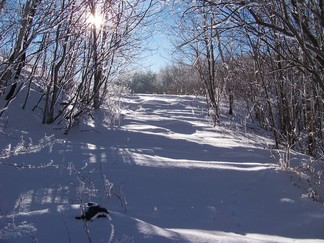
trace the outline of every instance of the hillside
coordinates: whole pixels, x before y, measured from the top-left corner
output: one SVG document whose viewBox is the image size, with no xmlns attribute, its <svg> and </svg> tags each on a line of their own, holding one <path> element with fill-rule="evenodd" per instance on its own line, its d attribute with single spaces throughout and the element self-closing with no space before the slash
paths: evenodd
<svg viewBox="0 0 324 243">
<path fill-rule="evenodd" d="M 324 206 L 306 196 L 308 188 L 298 186 L 295 174 L 280 169 L 277 164 L 282 152 L 273 150 L 272 141 L 269 137 L 246 119 L 243 109 L 239 108 L 234 118 L 227 116 L 225 110 L 222 114 L 223 126 L 212 127 L 206 115 L 204 100 L 188 96 L 146 95 L 131 95 L 123 97 L 121 126 L 111 126 L 105 109 L 96 112 L 91 119 L 73 128 L 67 136 L 62 129 L 41 125 L 39 114 L 25 110 L 10 109 L 8 114 L 1 119 L 0 150 L 0 242 L 290 242 L 295 241 L 324 242 Z M 96 202 L 110 210 L 110 220 L 101 217 L 87 223 L 75 219 L 81 212 L 80 205 L 90 201 Z M 307 157 L 294 153 L 292 163 L 307 161 Z"/>
</svg>

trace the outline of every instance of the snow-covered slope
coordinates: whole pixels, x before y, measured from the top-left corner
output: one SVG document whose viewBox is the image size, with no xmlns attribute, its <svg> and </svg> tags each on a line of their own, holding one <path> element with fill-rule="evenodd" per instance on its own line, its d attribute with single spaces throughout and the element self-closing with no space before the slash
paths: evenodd
<svg viewBox="0 0 324 243">
<path fill-rule="evenodd" d="M 0 149 L 0 242 L 6 242 L 259 242 L 324 241 L 324 206 L 300 195 L 306 192 L 291 183 L 291 174 L 279 169 L 270 149 L 271 140 L 266 137 L 244 131 L 244 127 L 224 115 L 224 126 L 213 128 L 206 118 L 204 102 L 194 97 L 154 95 L 132 95 L 124 98 L 124 110 L 120 128 L 106 125 L 105 111 L 94 113 L 95 119 L 72 129 L 68 136 L 61 131 L 41 124 L 36 114 L 26 111 L 12 112 L 1 120 Z M 111 219 L 100 218 L 86 223 L 74 218 L 82 213 L 79 205 L 94 200 L 111 212 Z M 295 160 L 302 159 L 296 155 Z"/>
</svg>

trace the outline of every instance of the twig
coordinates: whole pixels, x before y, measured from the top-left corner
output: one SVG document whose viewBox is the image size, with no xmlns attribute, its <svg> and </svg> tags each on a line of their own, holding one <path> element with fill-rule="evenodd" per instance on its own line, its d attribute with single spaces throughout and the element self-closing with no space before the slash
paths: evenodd
<svg viewBox="0 0 324 243">
<path fill-rule="evenodd" d="M 70 233 L 68 227 L 68 226 L 64 217 L 63 213 L 61 212 L 63 223 L 64 221 L 65 228 L 67 232 L 68 236 L 69 242 L 72 243 L 71 236 L 70 238 Z"/>
<path fill-rule="evenodd" d="M 84 227 L 83 227 L 87 235 L 89 243 L 92 243 L 92 241 L 89 228 L 88 227 L 86 220 L 84 223 Z"/>
</svg>

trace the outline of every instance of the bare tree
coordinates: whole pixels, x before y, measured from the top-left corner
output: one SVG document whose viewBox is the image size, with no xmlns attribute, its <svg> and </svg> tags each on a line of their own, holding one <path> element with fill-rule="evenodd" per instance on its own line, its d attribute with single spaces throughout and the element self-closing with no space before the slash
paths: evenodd
<svg viewBox="0 0 324 243">
<path fill-rule="evenodd" d="M 1 71 L 0 76 L 0 88 L 4 90 L 0 91 L 3 92 L 6 87 L 11 86 L 5 98 L 8 101 L 3 109 L 0 114 L 0 117 L 9 105 L 12 99 L 14 98 L 18 83 L 18 79 L 24 66 L 25 66 L 27 49 L 35 36 L 32 32 L 33 23 L 36 12 L 41 0 L 27 0 L 23 7 L 23 14 L 22 14 L 18 33 L 13 50 L 8 59 L 4 62 L 5 64 Z M 18 92 L 21 88 L 19 86 Z M 4 1 L 3 7 L 5 3 Z"/>
<path fill-rule="evenodd" d="M 140 47 L 142 40 L 150 34 L 138 29 L 149 25 L 154 16 L 158 2 L 153 0 L 149 1 L 140 0 L 128 1 L 107 1 L 95 0 L 87 1 L 65 0 L 56 1 L 38 0 L 28 0 L 22 7 L 22 13 L 20 24 L 14 23 L 9 27 L 1 26 L 1 50 L 8 50 L 9 44 L 13 43 L 6 34 L 13 32 L 19 28 L 11 53 L 6 60 L 2 60 L 0 74 L 2 92 L 11 85 L 6 97 L 10 101 L 17 93 L 17 82 L 21 72 L 27 63 L 33 75 L 37 75 L 42 81 L 36 84 L 44 90 L 44 100 L 40 99 L 39 103 L 43 105 L 43 122 L 50 124 L 60 118 L 60 122 L 68 117 L 69 127 L 80 117 L 93 109 L 98 109 L 105 100 L 108 93 L 109 86 L 120 68 L 127 65 L 141 49 Z M 32 82 L 32 78 L 25 77 L 28 82 L 24 108 L 27 101 Z M 5 5 L 9 3 L 4 2 L 1 9 L 6 9 Z M 8 10 L 6 17 L 10 14 Z"/>
<path fill-rule="evenodd" d="M 276 112 L 278 113 L 277 129 L 275 126 L 274 117 L 274 109 L 270 109 L 270 117 L 272 117 L 272 126 L 289 147 L 298 145 L 303 148 L 305 142 L 307 148 L 306 152 L 313 155 L 315 154 L 318 137 L 321 142 L 323 135 L 322 129 L 323 119 L 323 104 L 318 103 L 318 95 L 323 94 L 323 59 L 323 3 L 320 1 L 274 1 L 261 1 L 257 4 L 251 4 L 251 1 L 242 1 L 241 3 L 249 17 L 247 18 L 241 15 L 237 18 L 244 22 L 248 34 L 253 36 L 263 43 L 264 49 L 259 50 L 266 56 L 269 64 L 267 68 L 275 88 L 275 93 L 269 92 L 268 101 L 274 93 L 277 98 Z M 307 141 L 303 139 L 303 132 L 307 132 Z M 315 120 L 316 120 L 320 126 L 316 127 Z M 318 119 L 320 115 L 322 118 Z"/>
<path fill-rule="evenodd" d="M 182 34 L 178 34 L 179 38 L 177 46 L 177 49 L 185 53 L 190 62 L 197 70 L 204 85 L 209 106 L 212 110 L 213 121 L 214 125 L 218 124 L 220 121 L 220 103 L 224 89 L 224 69 L 217 63 L 221 63 L 224 58 L 223 53 L 223 49 L 220 30 L 217 25 L 218 19 L 217 13 L 216 13 L 211 5 L 204 3 L 198 4 L 190 5 L 179 19 L 179 25 L 181 27 L 176 30 Z"/>
<path fill-rule="evenodd" d="M 271 129 L 275 138 L 277 149 L 282 142 L 287 148 L 296 147 L 312 155 L 323 154 L 323 84 L 323 59 L 323 38 L 324 9 L 323 1 L 313 0 L 307 2 L 295 0 L 285 1 L 281 0 L 261 1 L 218 1 L 201 0 L 193 2 L 186 1 L 179 4 L 183 10 L 179 17 L 184 24 L 178 30 L 181 42 L 178 46 L 200 73 L 200 79 L 204 81 L 210 103 L 214 97 L 207 90 L 218 90 L 213 84 L 225 87 L 231 105 L 234 95 L 238 98 L 245 99 L 251 112 L 255 112 L 255 117 L 263 127 Z M 217 80 L 217 83 L 209 83 L 204 80 Z M 215 97 L 222 98 L 223 92 L 219 96 L 215 93 Z M 245 84 L 244 88 L 240 86 L 240 82 Z"/>
</svg>

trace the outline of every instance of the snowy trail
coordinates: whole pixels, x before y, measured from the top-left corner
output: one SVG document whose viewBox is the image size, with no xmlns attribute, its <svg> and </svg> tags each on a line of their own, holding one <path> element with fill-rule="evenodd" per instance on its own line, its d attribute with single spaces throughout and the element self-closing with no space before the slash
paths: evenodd
<svg viewBox="0 0 324 243">
<path fill-rule="evenodd" d="M 132 95 L 124 98 L 124 109 L 120 128 L 111 128 L 104 124 L 105 115 L 101 113 L 96 114 L 98 119 L 76 128 L 67 137 L 47 127 L 37 128 L 31 119 L 29 130 L 18 121 L 24 119 L 24 114 L 19 118 L 12 119 L 11 127 L 4 131 L 11 136 L 2 136 L 0 142 L 3 147 L 10 143 L 15 147 L 21 134 L 33 141 L 39 141 L 46 133 L 45 145 L 30 153 L 25 153 L 2 159 L 2 163 L 9 163 L 41 165 L 41 163 L 53 162 L 31 169 L 18 169 L 12 166 L 2 166 L 0 172 L 0 242 L 89 242 L 89 238 L 94 242 L 293 242 L 324 242 L 324 207 L 308 198 L 302 198 L 303 190 L 292 184 L 289 173 L 279 170 L 266 144 L 271 144 L 271 140 L 257 134 L 245 133 L 239 124 L 223 116 L 224 126 L 213 128 L 205 117 L 204 102 L 193 97 L 154 95 Z M 80 201 L 93 200 L 108 208 L 111 213 L 111 221 L 100 219 L 86 224 L 73 218 L 80 214 Z M 121 197 L 106 198 L 108 184 L 113 183 L 112 192 Z M 122 208 L 120 198 L 124 199 Z"/>
<path fill-rule="evenodd" d="M 300 198 L 300 191 L 290 183 L 288 174 L 279 170 L 274 161 L 269 150 L 264 148 L 264 144 L 258 144 L 253 140 L 232 131 L 221 128 L 211 128 L 207 122 L 202 111 L 203 103 L 195 103 L 193 98 L 183 98 L 177 101 L 177 97 L 149 96 L 142 95 L 137 97 L 132 96 L 128 102 L 128 111 L 121 127 L 127 131 L 125 139 L 127 145 L 115 151 L 124 162 L 134 166 L 135 174 L 143 179 L 140 185 L 128 188 L 126 194 L 135 194 L 136 198 L 128 198 L 129 202 L 134 203 L 133 215 L 146 221 L 167 228 L 198 229 L 216 231 L 233 232 L 245 235 L 252 234 L 276 235 L 294 238 L 324 238 L 324 210 L 311 202 Z M 145 199 L 147 206 L 158 209 L 155 215 L 151 212 L 143 215 L 145 209 L 137 211 L 136 207 L 143 207 L 141 199 Z M 124 184 L 132 185 L 137 183 L 130 178 Z M 136 205 L 137 198 L 141 202 Z"/>
</svg>

